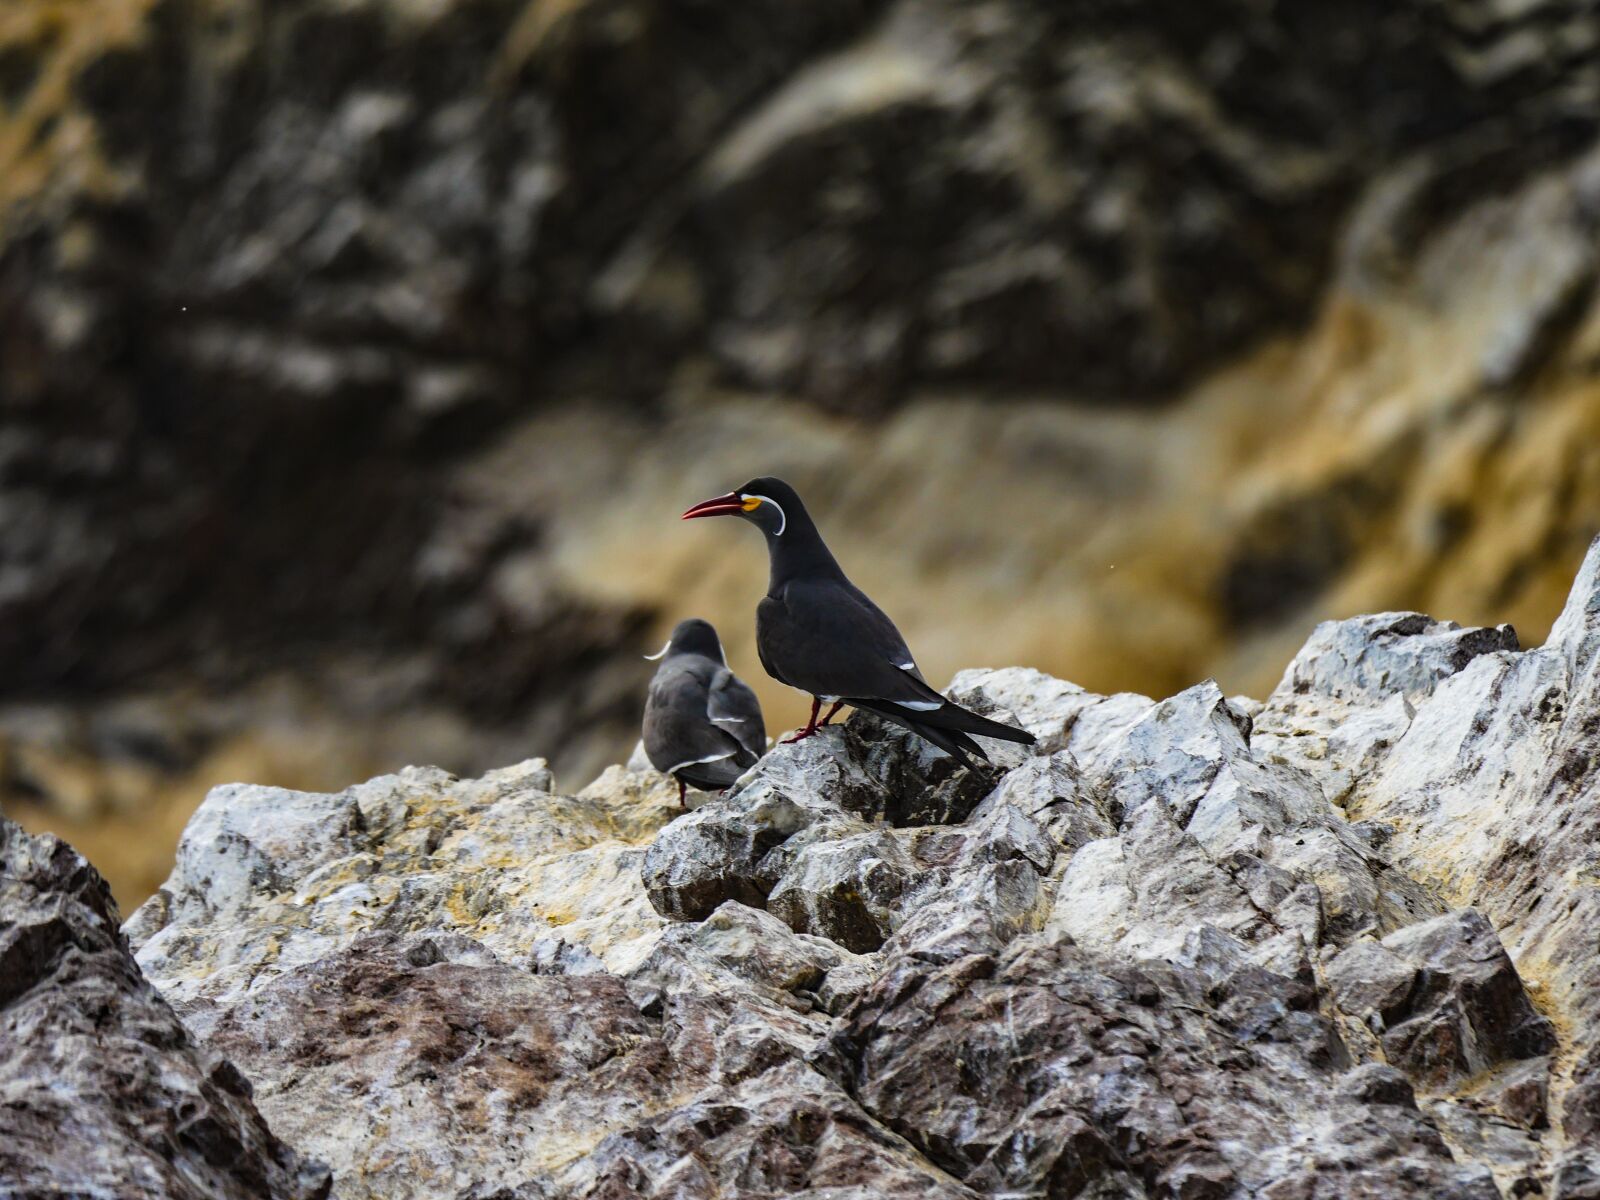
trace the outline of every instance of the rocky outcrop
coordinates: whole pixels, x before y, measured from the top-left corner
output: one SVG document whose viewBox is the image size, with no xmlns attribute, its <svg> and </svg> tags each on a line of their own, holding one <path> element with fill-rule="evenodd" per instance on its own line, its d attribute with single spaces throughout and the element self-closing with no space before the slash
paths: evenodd
<svg viewBox="0 0 1600 1200">
<path fill-rule="evenodd" d="M 1242 953 L 1216 974 L 1162 964 L 1112 964 L 1064 940 L 1020 939 L 996 955 L 972 954 L 946 964 L 901 958 L 845 1016 L 828 1046 L 828 1058 L 869 1111 L 983 1195 L 1222 1197 L 1247 1195 L 1495 1198 L 1497 1192 L 1485 1164 L 1455 1162 L 1444 1140 L 1418 1109 L 1406 1082 L 1385 1066 L 1352 1064 L 1329 1023 L 1315 1013 L 1315 988 L 1253 965 Z"/>
<path fill-rule="evenodd" d="M 1037 746 L 999 748 L 990 773 L 963 773 L 906 734 L 863 714 L 765 757 L 728 792 L 681 814 L 673 784 L 636 760 L 565 796 L 539 759 L 472 780 L 416 769 L 330 795 L 241 786 L 215 790 L 187 829 L 172 878 L 126 925 L 140 964 L 209 1053 L 236 1064 L 277 1137 L 333 1167 L 334 1196 L 497 1198 L 768 1196 L 1357 1197 L 1416 1200 L 1595 1195 L 1600 1006 L 1591 903 L 1600 756 L 1600 541 L 1594 544 L 1549 643 L 1523 651 L 1509 628 L 1464 629 L 1414 614 L 1384 614 L 1321 626 L 1265 702 L 1226 697 L 1209 681 L 1166 699 L 1096 694 L 1029 669 L 964 672 L 950 689 L 962 703 L 1029 728 Z"/>
<path fill-rule="evenodd" d="M 448 931 L 468 935 L 495 957 L 524 969 L 566 970 L 581 965 L 623 973 L 646 955 L 664 925 L 640 892 L 637 873 L 649 839 L 676 809 L 676 790 L 657 777 L 613 768 L 575 797 L 556 795 L 543 760 L 532 761 L 465 781 L 435 769 L 411 769 L 331 796 L 249 786 L 216 789 L 196 814 L 180 843 L 177 866 L 167 885 L 129 920 L 127 934 L 138 946 L 144 968 L 172 998 L 189 1006 L 235 1004 L 284 972 L 367 934 Z M 285 941 L 284 927 L 298 929 L 300 937 Z"/>
<path fill-rule="evenodd" d="M 253 1103 L 251 1085 L 227 1057 L 192 1036 L 160 993 L 143 977 L 117 927 L 120 917 L 103 880 L 81 856 L 53 836 L 31 837 L 0 816 L 0 1163 L 0 1195 L 16 1200 L 72 1195 L 150 1200 L 319 1200 L 329 1194 L 329 1169 L 288 1146 L 270 1131 Z"/>
<path fill-rule="evenodd" d="M 1232 691 L 1268 689 L 1316 614 L 1418 607 L 1543 635 L 1593 528 L 1600 484 L 1584 451 L 1600 434 L 1596 232 L 1600 19 L 1586 0 L 1304 0 L 1291 6 L 1219 1 L 1203 16 L 1150 0 L 1064 9 L 1048 0 L 751 0 L 720 8 L 674 0 L 85 0 L 69 6 L 9 3 L 0 23 L 0 495 L 0 795 L 26 820 L 71 829 L 133 904 L 165 877 L 176 832 L 211 784 L 241 776 L 326 791 L 418 759 L 473 773 L 545 748 L 564 780 L 587 780 L 635 736 L 646 630 L 695 612 L 730 632 L 730 655 L 751 662 L 748 608 L 762 565 L 713 560 L 705 540 L 666 529 L 683 504 L 771 470 L 801 485 L 861 584 L 888 606 L 938 678 L 971 661 L 1028 662 L 1094 687 L 1167 693 L 1210 674 Z M 775 687 L 761 697 L 787 723 L 791 700 Z"/>
</svg>

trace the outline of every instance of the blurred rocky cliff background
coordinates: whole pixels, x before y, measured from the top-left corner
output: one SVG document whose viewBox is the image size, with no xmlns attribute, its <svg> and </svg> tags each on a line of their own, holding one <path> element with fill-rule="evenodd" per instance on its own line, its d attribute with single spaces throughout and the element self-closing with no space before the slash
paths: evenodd
<svg viewBox="0 0 1600 1200">
<path fill-rule="evenodd" d="M 781 729 L 803 702 L 760 677 L 751 626 L 766 560 L 751 530 L 676 522 L 683 506 L 768 472 L 801 488 L 847 567 L 898 619 L 932 679 L 969 665 L 1030 664 L 1093 689 L 1168 693 L 1205 676 L 1264 695 L 1317 618 L 1403 607 L 1473 624 L 1512 620 L 1525 645 L 1543 639 L 1600 513 L 1600 10 L 1585 0 L 1085 0 L 12 0 L 0 6 L 0 806 L 32 827 L 61 831 L 109 875 L 128 908 L 164 878 L 178 830 L 209 784 L 232 779 L 330 789 L 410 761 L 474 772 L 540 752 L 572 787 L 628 752 L 654 645 L 681 615 L 710 617 Z"/>
</svg>

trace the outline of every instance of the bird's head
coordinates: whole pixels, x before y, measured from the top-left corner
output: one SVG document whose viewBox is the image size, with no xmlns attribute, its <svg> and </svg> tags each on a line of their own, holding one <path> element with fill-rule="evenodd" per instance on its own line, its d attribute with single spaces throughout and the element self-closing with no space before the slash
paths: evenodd
<svg viewBox="0 0 1600 1200">
<path fill-rule="evenodd" d="M 781 538 L 794 521 L 802 518 L 804 511 L 797 493 L 785 482 L 773 477 L 759 477 L 725 495 L 712 498 L 695 505 L 682 514 L 682 519 L 716 516 L 738 516 L 758 526 L 768 537 Z"/>
<path fill-rule="evenodd" d="M 653 662 L 670 654 L 692 653 L 703 655 L 715 661 L 726 663 L 725 655 L 716 630 L 710 623 L 702 619 L 692 618 L 680 622 L 674 629 L 668 643 L 656 654 L 644 657 Z"/>
</svg>

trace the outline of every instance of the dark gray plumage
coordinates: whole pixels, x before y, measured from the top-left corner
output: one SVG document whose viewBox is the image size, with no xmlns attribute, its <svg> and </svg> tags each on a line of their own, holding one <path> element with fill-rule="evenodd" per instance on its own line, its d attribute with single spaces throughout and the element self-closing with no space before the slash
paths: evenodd
<svg viewBox="0 0 1600 1200">
<path fill-rule="evenodd" d="M 960 708 L 927 684 L 894 623 L 843 574 L 794 490 L 780 479 L 765 477 L 687 510 L 685 518 L 722 515 L 739 516 L 759 526 L 767 540 L 770 565 L 769 590 L 757 609 L 757 641 L 761 662 L 772 677 L 814 696 L 809 723 L 794 740 L 810 736 L 829 721 L 842 703 L 875 712 L 906 727 L 971 767 L 971 756 L 988 761 L 972 734 L 1031 745 L 1033 735 Z M 820 724 L 816 717 L 824 699 L 833 705 Z"/>
<path fill-rule="evenodd" d="M 663 659 L 649 687 L 643 722 L 644 747 L 651 764 L 678 781 L 680 804 L 684 802 L 686 785 L 710 792 L 728 787 L 766 751 L 766 735 L 759 702 L 752 690 L 728 669 L 716 630 L 706 621 L 690 618 L 680 623 L 658 658 Z"/>
</svg>

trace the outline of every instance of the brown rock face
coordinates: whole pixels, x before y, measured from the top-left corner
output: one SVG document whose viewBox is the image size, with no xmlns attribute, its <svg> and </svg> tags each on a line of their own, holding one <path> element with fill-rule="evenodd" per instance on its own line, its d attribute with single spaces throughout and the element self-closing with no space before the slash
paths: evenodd
<svg viewBox="0 0 1600 1200">
<path fill-rule="evenodd" d="M 0 817 L 0 1069 L 0 1194 L 20 1200 L 70 1195 L 118 1196 L 134 1200 L 206 1200 L 213 1197 L 317 1200 L 328 1195 L 330 1172 L 277 1140 L 258 1113 L 246 1078 L 218 1050 L 198 1044 L 134 962 L 117 928 L 120 918 L 105 882 L 79 854 L 52 836 L 30 837 Z"/>
<path fill-rule="evenodd" d="M 277 1130 L 301 1147 L 323 1146 L 375 1196 L 449 1195 L 475 1180 L 526 1173 L 528 1167 L 569 1157 L 591 1135 L 597 1112 L 645 1097 L 670 1097 L 685 1085 L 658 1024 L 638 1012 L 621 981 L 603 973 L 571 977 L 531 974 L 498 962 L 468 938 L 369 935 L 338 954 L 285 974 L 216 1018 L 202 1006 L 189 1014 L 210 1045 L 241 1064 L 245 1073 L 277 1080 L 261 1096 L 276 1114 Z M 499 1146 L 498 1162 L 484 1162 L 481 1150 L 492 1141 Z M 424 1157 L 437 1165 L 422 1178 L 413 1164 Z M 363 1147 L 358 1161 L 345 1157 L 352 1144 Z"/>
<path fill-rule="evenodd" d="M 1440 1087 L 1490 1069 L 1507 1060 L 1537 1058 L 1557 1045 L 1550 1023 L 1533 1010 L 1509 957 L 1483 915 L 1471 909 L 1405 928 L 1376 943 L 1362 943 L 1345 951 L 1326 968 L 1336 1004 L 1349 1015 L 1371 1022 L 1382 1041 L 1385 1058 L 1420 1083 Z"/>
</svg>

